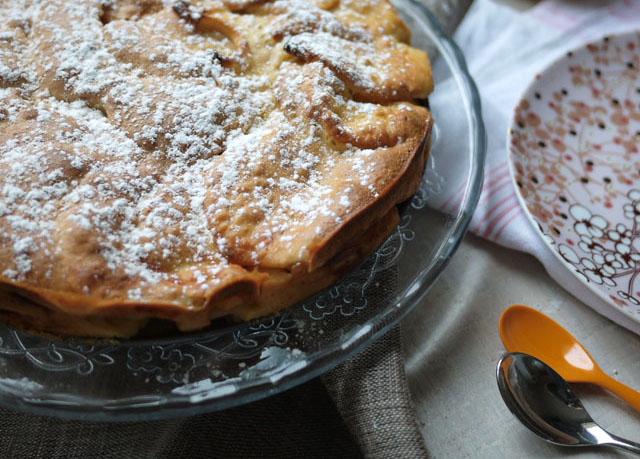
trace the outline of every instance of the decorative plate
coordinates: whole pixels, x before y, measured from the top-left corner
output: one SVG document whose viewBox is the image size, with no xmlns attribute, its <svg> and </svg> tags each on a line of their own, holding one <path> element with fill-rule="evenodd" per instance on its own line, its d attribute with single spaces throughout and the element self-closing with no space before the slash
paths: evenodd
<svg viewBox="0 0 640 459">
<path fill-rule="evenodd" d="M 432 141 L 429 163 L 418 191 L 402 210 L 402 222 L 385 243 L 363 264 L 332 287 L 275 317 L 163 340 L 100 343 L 54 342 L 0 326 L 0 406 L 37 413 L 91 420 L 144 420 L 196 414 L 246 403 L 281 391 L 319 375 L 363 349 L 395 324 L 415 306 L 445 267 L 463 237 L 480 195 L 485 151 L 485 137 L 477 91 L 459 51 L 424 7 L 411 0 L 396 0 L 395 4 L 412 29 L 414 46 L 426 48 L 433 60 L 434 80 L 441 83 L 429 99 L 436 125 Z M 445 214 L 433 210 L 433 199 L 455 193 L 459 198 Z M 446 114 L 447 122 L 439 120 L 439 113 Z"/>
<path fill-rule="evenodd" d="M 518 193 L 526 211 L 556 256 L 590 289 L 609 304 L 640 322 L 640 110 L 640 31 L 614 36 L 608 36 L 564 55 L 539 75 L 526 91 L 516 110 L 509 133 L 511 169 Z"/>
</svg>

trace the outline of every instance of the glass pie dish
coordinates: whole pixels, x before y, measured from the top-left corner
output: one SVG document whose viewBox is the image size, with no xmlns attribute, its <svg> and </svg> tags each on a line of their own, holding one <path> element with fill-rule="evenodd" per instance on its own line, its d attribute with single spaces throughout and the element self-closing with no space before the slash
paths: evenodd
<svg viewBox="0 0 640 459">
<path fill-rule="evenodd" d="M 417 304 L 445 267 L 461 241 L 479 198 L 485 152 L 485 137 L 477 91 L 460 52 L 425 8 L 412 0 L 393 0 L 413 32 L 412 45 L 427 50 L 431 58 L 436 89 L 428 101 L 435 121 L 429 161 L 418 192 L 401 209 L 401 223 L 381 247 L 360 266 L 331 287 L 276 316 L 243 324 L 227 325 L 181 336 L 113 342 L 53 341 L 21 332 L 5 326 L 0 327 L 0 405 L 12 409 L 76 419 L 105 420 L 145 420 L 190 415 L 239 405 L 282 391 L 319 375 L 353 355 L 382 335 Z"/>
</svg>

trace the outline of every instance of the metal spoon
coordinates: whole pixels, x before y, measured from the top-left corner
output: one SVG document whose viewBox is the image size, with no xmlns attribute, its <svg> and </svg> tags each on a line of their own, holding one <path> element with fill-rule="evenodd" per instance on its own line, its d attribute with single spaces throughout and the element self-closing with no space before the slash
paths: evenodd
<svg viewBox="0 0 640 459">
<path fill-rule="evenodd" d="M 502 357 L 497 364 L 496 374 L 499 390 L 509 410 L 528 428 L 546 441 L 563 446 L 581 446 L 604 445 L 621 449 L 640 455 L 640 444 L 623 439 L 607 432 L 595 423 L 566 381 L 549 366 L 532 356 L 520 353 L 510 353 Z"/>
<path fill-rule="evenodd" d="M 609 390 L 627 402 L 640 412 L 640 393 L 605 374 L 575 337 L 549 317 L 533 309 L 523 305 L 513 305 L 503 312 L 499 321 L 499 332 L 504 345 L 508 352 L 520 352 L 529 354 L 548 363 L 552 367 L 568 382 L 590 383 L 599 385 Z"/>
</svg>

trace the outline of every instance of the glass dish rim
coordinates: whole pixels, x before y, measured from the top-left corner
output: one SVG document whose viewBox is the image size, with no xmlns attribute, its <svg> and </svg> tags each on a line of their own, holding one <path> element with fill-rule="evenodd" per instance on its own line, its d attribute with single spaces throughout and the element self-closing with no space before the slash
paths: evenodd
<svg viewBox="0 0 640 459">
<path fill-rule="evenodd" d="M 466 64 L 463 54 L 457 45 L 444 31 L 438 21 L 428 9 L 416 0 L 403 0 L 422 14 L 432 33 L 439 41 L 439 48 L 442 58 L 447 59 L 449 65 L 459 71 L 452 75 L 465 94 L 466 111 L 471 127 L 469 143 L 471 158 L 469 182 L 461 201 L 460 210 L 453 221 L 446 240 L 431 262 L 424 265 L 406 288 L 401 302 L 384 310 L 373 319 L 373 323 L 342 343 L 337 342 L 319 352 L 302 368 L 281 374 L 244 381 L 242 389 L 221 395 L 220 387 L 182 396 L 165 397 L 162 401 L 153 400 L 146 403 L 143 396 L 113 399 L 106 403 L 64 393 L 48 393 L 46 399 L 40 398 L 36 400 L 24 392 L 8 387 L 0 381 L 0 406 L 36 414 L 79 420 L 108 421 L 126 421 L 168 419 L 230 408 L 261 399 L 303 383 L 328 371 L 359 352 L 378 339 L 410 312 L 421 300 L 445 268 L 464 237 L 481 193 L 486 152 L 486 134 L 482 117 L 480 95 Z"/>
</svg>

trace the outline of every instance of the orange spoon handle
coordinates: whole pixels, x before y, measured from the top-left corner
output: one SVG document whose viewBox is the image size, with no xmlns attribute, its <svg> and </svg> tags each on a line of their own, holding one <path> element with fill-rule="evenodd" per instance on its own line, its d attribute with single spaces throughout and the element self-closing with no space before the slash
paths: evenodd
<svg viewBox="0 0 640 459">
<path fill-rule="evenodd" d="M 633 389 L 607 375 L 603 373 L 601 378 L 599 378 L 598 383 L 625 401 L 638 411 L 640 412 L 640 392 Z"/>
</svg>

